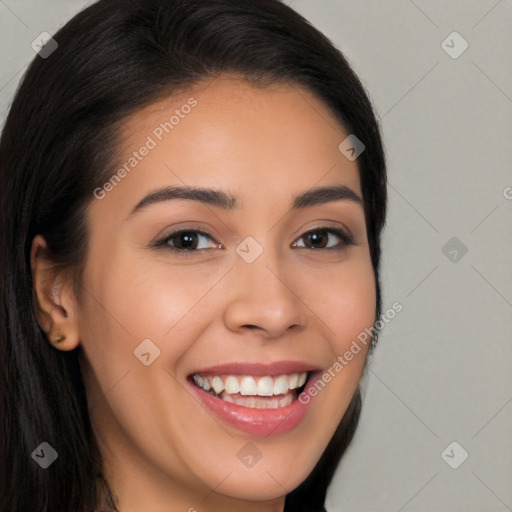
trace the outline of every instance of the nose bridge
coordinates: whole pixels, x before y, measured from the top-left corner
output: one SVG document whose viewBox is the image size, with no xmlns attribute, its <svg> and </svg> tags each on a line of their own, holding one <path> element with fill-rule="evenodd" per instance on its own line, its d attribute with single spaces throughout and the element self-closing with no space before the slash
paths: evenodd
<svg viewBox="0 0 512 512">
<path fill-rule="evenodd" d="M 286 265 L 278 251 L 271 247 L 265 249 L 254 239 L 248 236 L 237 248 L 237 255 L 231 277 L 229 299 L 226 310 L 225 318 L 229 328 L 235 330 L 248 326 L 254 326 L 266 331 L 269 337 L 276 337 L 281 335 L 289 328 L 296 325 L 302 325 L 304 321 L 304 306 L 293 289 L 295 284 L 290 279 L 291 273 L 286 271 Z"/>
</svg>

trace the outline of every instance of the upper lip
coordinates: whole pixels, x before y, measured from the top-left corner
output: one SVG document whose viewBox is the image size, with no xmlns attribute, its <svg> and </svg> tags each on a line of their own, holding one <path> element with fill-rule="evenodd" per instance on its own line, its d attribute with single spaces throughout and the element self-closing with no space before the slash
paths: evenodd
<svg viewBox="0 0 512 512">
<path fill-rule="evenodd" d="M 278 361 L 267 363 L 239 362 L 227 363 L 206 367 L 193 371 L 190 375 L 198 374 L 203 375 L 240 375 L 263 376 L 268 376 L 315 371 L 320 369 L 319 367 L 306 362 L 292 361 Z"/>
</svg>

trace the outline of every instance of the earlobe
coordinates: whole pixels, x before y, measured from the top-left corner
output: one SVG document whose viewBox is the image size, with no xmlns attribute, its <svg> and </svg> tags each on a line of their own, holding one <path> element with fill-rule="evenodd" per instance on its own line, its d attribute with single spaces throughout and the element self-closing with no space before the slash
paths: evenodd
<svg viewBox="0 0 512 512">
<path fill-rule="evenodd" d="M 77 303 L 75 298 L 72 278 L 69 272 L 65 273 L 63 269 L 58 270 L 48 255 L 48 248 L 45 239 L 40 235 L 36 235 L 32 242 L 30 259 L 32 271 L 35 316 L 40 327 L 46 334 L 49 341 L 54 347 L 65 351 L 75 349 L 79 344 L 78 316 Z"/>
</svg>

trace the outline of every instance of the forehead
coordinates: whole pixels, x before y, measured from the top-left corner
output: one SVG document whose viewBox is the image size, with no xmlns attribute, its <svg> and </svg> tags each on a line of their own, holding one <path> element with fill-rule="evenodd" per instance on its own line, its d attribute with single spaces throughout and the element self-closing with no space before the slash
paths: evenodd
<svg viewBox="0 0 512 512">
<path fill-rule="evenodd" d="M 129 180 L 134 191 L 151 188 L 151 181 L 196 185 L 225 186 L 233 191 L 240 190 L 242 196 L 254 191 L 277 189 L 290 195 L 294 188 L 301 191 L 316 184 L 323 185 L 342 183 L 361 193 L 357 163 L 344 157 L 338 147 L 348 134 L 331 110 L 311 92 L 294 84 L 280 82 L 263 86 L 255 85 L 238 76 L 224 75 L 197 84 L 151 103 L 125 119 L 121 128 L 121 141 L 118 148 L 118 163 L 125 162 L 136 151 L 151 141 L 152 149 L 137 165 L 139 170 L 130 173 Z"/>
</svg>

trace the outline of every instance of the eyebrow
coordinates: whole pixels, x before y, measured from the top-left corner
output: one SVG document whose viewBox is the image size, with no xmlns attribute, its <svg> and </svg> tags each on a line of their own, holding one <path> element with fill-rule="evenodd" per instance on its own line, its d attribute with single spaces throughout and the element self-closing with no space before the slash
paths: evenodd
<svg viewBox="0 0 512 512">
<path fill-rule="evenodd" d="M 156 190 L 150 193 L 138 202 L 129 215 L 130 216 L 152 204 L 174 200 L 191 200 L 221 208 L 225 210 L 232 210 L 240 208 L 240 204 L 235 196 L 231 193 L 207 188 L 200 188 L 189 186 L 172 186 Z M 360 196 L 347 186 L 341 185 L 336 186 L 328 186 L 311 189 L 300 194 L 294 198 L 292 205 L 292 210 L 300 209 L 335 201 L 346 200 L 354 202 L 363 206 L 363 201 Z"/>
</svg>

